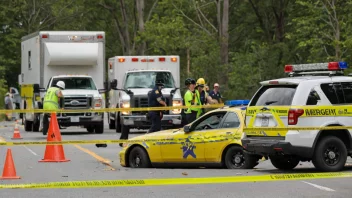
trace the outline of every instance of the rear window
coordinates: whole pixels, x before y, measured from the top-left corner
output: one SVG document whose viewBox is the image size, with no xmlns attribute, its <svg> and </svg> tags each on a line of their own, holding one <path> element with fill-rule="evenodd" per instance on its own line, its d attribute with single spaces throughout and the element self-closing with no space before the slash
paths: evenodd
<svg viewBox="0 0 352 198">
<path fill-rule="evenodd" d="M 298 85 L 273 85 L 269 86 L 265 86 L 261 87 L 252 100 L 249 106 L 266 106 L 270 105 L 277 106 L 287 106 L 291 105 L 297 86 Z"/>
</svg>

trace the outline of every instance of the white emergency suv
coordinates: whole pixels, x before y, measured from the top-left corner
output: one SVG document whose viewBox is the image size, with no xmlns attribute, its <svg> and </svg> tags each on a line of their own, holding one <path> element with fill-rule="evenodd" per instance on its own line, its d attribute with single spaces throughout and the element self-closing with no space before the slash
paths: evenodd
<svg viewBox="0 0 352 198">
<path fill-rule="evenodd" d="M 246 128 L 242 138 L 242 143 L 245 151 L 260 158 L 262 156 L 269 157 L 272 164 L 279 169 L 292 169 L 296 167 L 300 161 L 312 161 L 315 167 L 322 171 L 338 171 L 342 170 L 346 162 L 348 156 L 352 156 L 352 140 L 351 142 L 352 124 L 352 77 L 344 76 L 344 70 L 348 67 L 346 62 L 331 62 L 325 63 L 290 65 L 285 65 L 285 72 L 289 74 L 289 77 L 261 82 L 261 87 L 254 95 L 246 109 Z"/>
</svg>

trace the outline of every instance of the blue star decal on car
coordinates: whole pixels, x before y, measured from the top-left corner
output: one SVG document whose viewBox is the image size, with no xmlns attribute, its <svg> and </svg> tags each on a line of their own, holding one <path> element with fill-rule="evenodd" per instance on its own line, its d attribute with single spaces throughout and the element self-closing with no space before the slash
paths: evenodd
<svg viewBox="0 0 352 198">
<path fill-rule="evenodd" d="M 196 158 L 196 153 L 195 155 L 194 150 L 196 147 L 193 142 L 190 141 L 188 137 L 186 140 L 186 141 L 181 143 L 182 145 L 181 149 L 183 150 L 183 158 L 185 159 L 190 155 L 194 158 Z"/>
</svg>

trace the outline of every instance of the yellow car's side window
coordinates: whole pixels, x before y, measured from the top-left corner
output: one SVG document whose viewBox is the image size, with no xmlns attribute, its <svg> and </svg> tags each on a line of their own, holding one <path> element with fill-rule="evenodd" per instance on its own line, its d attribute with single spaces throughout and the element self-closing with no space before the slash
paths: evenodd
<svg viewBox="0 0 352 198">
<path fill-rule="evenodd" d="M 229 112 L 227 116 L 225 118 L 221 128 L 238 128 L 240 125 L 240 121 L 237 114 L 234 112 Z"/>
<path fill-rule="evenodd" d="M 223 118 L 226 113 L 227 112 L 219 112 L 212 114 L 208 116 L 203 119 L 198 123 L 195 123 L 194 131 L 201 131 L 210 129 L 214 129 L 218 128 L 221 123 L 221 122 Z"/>
</svg>

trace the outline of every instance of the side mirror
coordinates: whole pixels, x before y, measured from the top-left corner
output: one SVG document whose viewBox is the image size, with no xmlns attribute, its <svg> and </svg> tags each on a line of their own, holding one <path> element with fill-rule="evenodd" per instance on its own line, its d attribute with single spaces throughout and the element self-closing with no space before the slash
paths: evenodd
<svg viewBox="0 0 352 198">
<path fill-rule="evenodd" d="M 106 92 L 106 90 L 104 89 L 98 89 L 98 92 L 101 94 Z"/>
<path fill-rule="evenodd" d="M 117 89 L 117 85 L 118 83 L 117 79 L 113 79 L 113 81 L 112 79 L 110 83 L 111 89 Z"/>
<path fill-rule="evenodd" d="M 188 125 L 184 126 L 183 130 L 184 128 L 184 132 L 188 133 L 188 132 L 192 131 L 190 129 L 190 127 L 191 126 Z"/>
<path fill-rule="evenodd" d="M 39 84 L 34 84 L 33 87 L 33 92 L 36 93 L 40 93 L 40 89 Z"/>
</svg>

